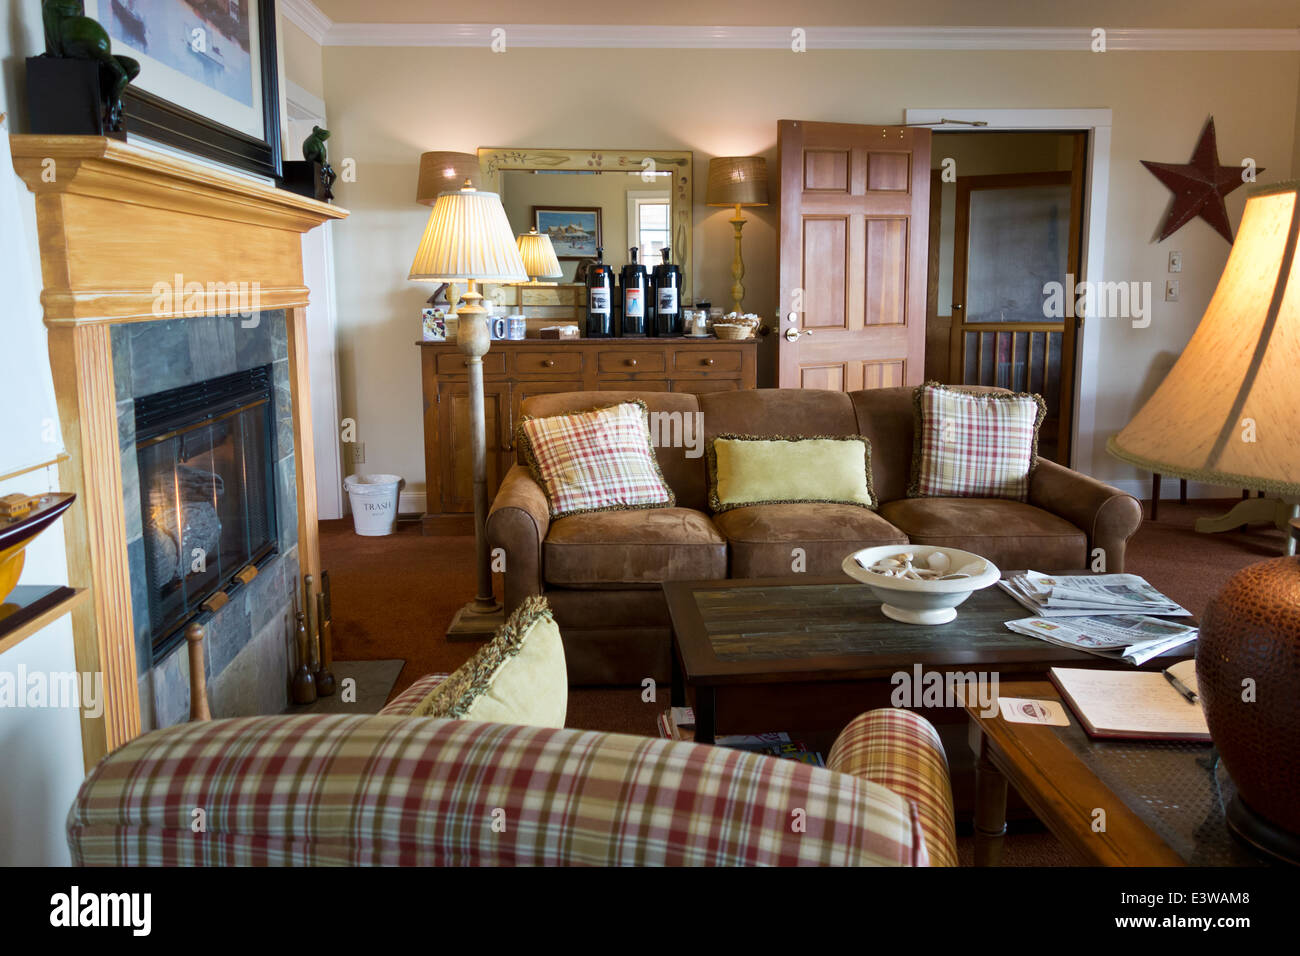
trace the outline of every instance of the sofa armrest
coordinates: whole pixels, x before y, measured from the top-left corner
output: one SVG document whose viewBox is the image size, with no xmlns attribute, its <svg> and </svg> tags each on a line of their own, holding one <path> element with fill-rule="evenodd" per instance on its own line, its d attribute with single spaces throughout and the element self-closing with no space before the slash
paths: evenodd
<svg viewBox="0 0 1300 956">
<path fill-rule="evenodd" d="M 1141 505 L 1135 497 L 1103 482 L 1053 462 L 1039 459 L 1030 480 L 1029 500 L 1031 504 L 1065 518 L 1086 533 L 1088 541 L 1088 563 L 1092 563 L 1094 549 L 1101 548 L 1105 555 L 1105 572 L 1119 573 L 1124 571 L 1126 541 L 1140 528 L 1143 517 Z"/>
<path fill-rule="evenodd" d="M 420 677 L 381 709 L 378 714 L 385 716 L 407 716 L 440 684 L 446 680 L 450 675 L 446 673 L 433 673 Z"/>
<path fill-rule="evenodd" d="M 489 548 L 503 548 L 505 555 L 505 612 L 508 616 L 525 598 L 542 592 L 542 545 L 550 525 L 549 507 L 545 493 L 524 465 L 515 464 L 505 476 L 490 509 L 486 525 Z"/>
<path fill-rule="evenodd" d="M 427 718 L 321 714 L 269 716 L 188 723 L 159 730 L 130 741 L 97 764 L 79 790 L 66 822 L 73 865 L 510 865 L 913 865 L 924 857 L 910 803 L 882 786 L 800 763 L 710 746 L 609 733 Z M 203 828 L 193 827 L 201 808 Z"/>
<path fill-rule="evenodd" d="M 937 730 L 923 717 L 910 711 L 893 708 L 882 708 L 859 715 L 839 734 L 827 759 L 827 768 L 878 784 L 911 801 L 916 809 L 931 866 L 957 866 L 953 804 L 947 760 Z"/>
</svg>

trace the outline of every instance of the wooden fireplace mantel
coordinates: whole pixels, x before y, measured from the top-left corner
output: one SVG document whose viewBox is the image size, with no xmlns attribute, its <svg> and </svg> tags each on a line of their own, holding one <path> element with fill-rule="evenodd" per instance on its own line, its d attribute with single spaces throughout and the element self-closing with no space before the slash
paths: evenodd
<svg viewBox="0 0 1300 956">
<path fill-rule="evenodd" d="M 301 572 L 320 578 L 305 311 L 309 295 L 302 274 L 301 234 L 327 221 L 345 217 L 348 211 L 276 188 L 270 184 L 106 137 L 11 135 L 14 168 L 34 194 L 43 279 L 42 301 L 60 420 L 68 455 L 60 465 L 60 486 L 79 498 L 64 518 L 71 586 L 89 589 L 91 598 L 72 611 L 77 669 L 104 674 L 105 709 L 101 718 L 81 717 L 86 767 L 139 733 L 140 717 L 110 330 L 114 324 L 236 312 L 233 296 L 243 292 L 238 312 L 252 300 L 254 310 L 286 309 L 294 430 Z"/>
</svg>

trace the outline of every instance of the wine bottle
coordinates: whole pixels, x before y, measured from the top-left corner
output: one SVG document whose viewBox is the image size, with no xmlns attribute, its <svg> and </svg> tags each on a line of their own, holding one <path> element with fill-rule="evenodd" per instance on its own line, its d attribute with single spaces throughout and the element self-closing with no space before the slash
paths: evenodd
<svg viewBox="0 0 1300 956">
<path fill-rule="evenodd" d="M 622 306 L 623 304 L 621 332 L 622 336 L 645 336 L 647 311 L 646 305 L 647 293 L 647 277 L 645 268 L 637 260 L 639 251 L 637 247 L 630 247 L 630 261 L 623 266 L 621 273 Z"/>
<path fill-rule="evenodd" d="M 614 274 L 612 268 L 603 262 L 603 248 L 597 247 L 595 262 L 588 268 L 586 276 L 587 299 L 586 318 L 586 337 L 610 337 L 614 335 L 613 307 L 614 293 Z"/>
<path fill-rule="evenodd" d="M 666 246 L 661 251 L 662 261 L 653 269 L 654 305 L 654 322 L 656 334 L 662 336 L 676 336 L 685 334 L 683 305 L 680 296 L 682 283 L 681 270 L 677 265 L 671 263 L 670 248 Z"/>
</svg>

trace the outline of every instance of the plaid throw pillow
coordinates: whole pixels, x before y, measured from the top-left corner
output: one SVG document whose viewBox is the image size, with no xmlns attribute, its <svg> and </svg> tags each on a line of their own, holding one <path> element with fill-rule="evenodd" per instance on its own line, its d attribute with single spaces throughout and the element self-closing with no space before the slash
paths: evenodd
<svg viewBox="0 0 1300 956">
<path fill-rule="evenodd" d="M 565 415 L 520 420 L 519 441 L 532 474 L 546 492 L 552 518 L 575 513 L 674 506 L 675 498 L 662 476 L 651 444 L 646 404 L 636 401 Z"/>
<path fill-rule="evenodd" d="M 1037 434 L 1046 410 L 1041 396 L 1027 393 L 970 393 L 931 382 L 917 388 L 914 394 L 916 416 L 910 497 L 992 497 L 1025 500 L 1028 495 L 1029 479 L 1037 454 Z"/>
</svg>

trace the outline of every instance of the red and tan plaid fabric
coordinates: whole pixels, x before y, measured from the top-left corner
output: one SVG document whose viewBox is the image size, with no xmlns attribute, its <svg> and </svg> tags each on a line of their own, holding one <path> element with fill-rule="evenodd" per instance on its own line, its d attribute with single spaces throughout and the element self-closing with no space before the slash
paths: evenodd
<svg viewBox="0 0 1300 956">
<path fill-rule="evenodd" d="M 916 809 L 929 855 L 929 864 L 936 866 L 957 866 L 952 798 L 947 761 L 937 732 L 926 719 L 910 711 L 898 709 L 879 709 L 862 714 L 853 720 L 837 738 L 827 760 L 827 768 L 879 784 L 910 800 Z"/>
<path fill-rule="evenodd" d="M 379 715 L 392 716 L 403 716 L 411 714 L 417 705 L 421 703 L 433 689 L 447 679 L 451 675 L 443 673 L 425 675 L 418 679 L 379 711 Z"/>
<path fill-rule="evenodd" d="M 197 722 L 165 728 L 134 740 L 99 762 L 84 783 L 68 816 L 68 836 L 74 865 L 562 865 L 802 865 L 806 864 L 907 865 L 925 862 L 925 849 L 909 800 L 878 784 L 817 767 L 722 748 L 623 735 L 465 721 L 358 715 L 294 715 Z"/>
<path fill-rule="evenodd" d="M 916 389 L 917 422 L 910 497 L 993 497 L 1026 500 L 1030 475 L 1037 452 L 1037 434 L 1046 410 L 1041 397 L 1024 393 L 970 393 L 929 383 Z"/>
<path fill-rule="evenodd" d="M 650 437 L 646 406 L 641 402 L 630 402 L 579 413 L 521 420 L 519 427 L 524 453 L 536 480 L 546 493 L 552 517 L 583 512 L 650 507 L 670 507 L 676 502 L 658 467 Z"/>
</svg>

